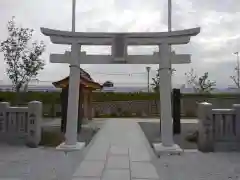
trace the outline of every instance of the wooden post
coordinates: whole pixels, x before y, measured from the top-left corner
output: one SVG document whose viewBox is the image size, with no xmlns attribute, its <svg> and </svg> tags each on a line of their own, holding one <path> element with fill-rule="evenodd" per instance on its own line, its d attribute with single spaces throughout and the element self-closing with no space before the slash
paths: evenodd
<svg viewBox="0 0 240 180">
<path fill-rule="evenodd" d="M 68 98 L 68 86 L 64 88 L 62 88 L 62 91 L 60 95 L 61 99 L 61 119 L 62 117 L 61 124 L 61 132 L 64 133 L 66 132 L 66 126 L 67 118 L 67 114 Z"/>
<path fill-rule="evenodd" d="M 181 132 L 181 109 L 180 104 L 181 106 L 180 99 L 180 95 L 181 97 L 180 90 L 181 89 L 175 89 L 174 87 L 172 94 L 172 105 L 173 109 L 172 107 L 173 121 L 173 133 L 176 134 L 180 134 Z"/>
<path fill-rule="evenodd" d="M 93 105 L 92 102 L 93 104 L 92 99 L 92 91 L 90 90 L 88 98 L 89 103 L 88 104 L 88 116 L 89 120 L 92 120 L 93 119 L 92 112 Z"/>
<path fill-rule="evenodd" d="M 83 123 L 87 123 L 88 121 L 88 90 L 84 89 L 83 90 Z"/>
</svg>

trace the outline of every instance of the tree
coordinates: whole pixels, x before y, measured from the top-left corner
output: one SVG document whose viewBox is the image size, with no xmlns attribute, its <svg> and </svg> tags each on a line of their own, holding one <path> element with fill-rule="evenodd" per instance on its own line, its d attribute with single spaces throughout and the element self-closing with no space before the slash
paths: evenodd
<svg viewBox="0 0 240 180">
<path fill-rule="evenodd" d="M 153 80 L 153 83 L 151 85 L 153 88 L 154 92 L 159 92 L 160 77 L 159 73 L 159 69 L 158 68 L 156 75 L 156 77 L 151 79 Z M 173 75 L 176 70 L 173 68 L 171 70 L 171 75 Z"/>
<path fill-rule="evenodd" d="M 240 89 L 240 72 L 239 59 L 235 68 L 234 67 L 235 75 L 229 77 L 233 80 L 233 81 L 237 88 Z"/>
<path fill-rule="evenodd" d="M 17 92 L 19 92 L 21 88 L 33 78 L 37 76 L 40 70 L 42 70 L 45 64 L 43 60 L 39 58 L 45 50 L 45 46 L 42 40 L 39 44 L 38 41 L 30 42 L 33 33 L 33 29 L 17 27 L 13 17 L 8 23 L 7 27 L 8 29 L 8 38 L 4 41 L 1 42 L 0 47 L 0 52 L 4 52 L 4 59 L 7 65 L 7 73 L 9 78 L 13 84 L 13 89 Z"/>
<path fill-rule="evenodd" d="M 200 77 L 197 76 L 193 69 L 193 68 L 189 71 L 191 72 L 185 73 L 185 75 L 187 78 L 187 83 L 192 86 L 193 86 L 193 87 L 196 92 L 203 93 L 208 93 L 212 91 L 216 85 L 216 82 L 214 81 L 209 80 L 208 78 L 209 76 L 208 77 L 208 72 L 206 72 Z"/>
</svg>

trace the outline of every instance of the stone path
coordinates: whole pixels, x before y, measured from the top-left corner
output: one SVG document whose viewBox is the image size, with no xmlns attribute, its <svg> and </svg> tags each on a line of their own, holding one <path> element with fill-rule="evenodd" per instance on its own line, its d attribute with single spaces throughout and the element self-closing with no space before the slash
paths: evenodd
<svg viewBox="0 0 240 180">
<path fill-rule="evenodd" d="M 152 155 L 149 145 L 142 131 L 136 121 L 128 120 L 130 121 L 122 121 L 118 119 L 112 119 L 107 121 L 105 125 L 102 129 L 98 134 L 94 142 L 90 148 L 84 159 L 79 166 L 73 176 L 73 180 L 139 180 L 143 179 L 148 180 L 158 180 L 159 178 L 156 170 L 151 161 Z"/>
</svg>

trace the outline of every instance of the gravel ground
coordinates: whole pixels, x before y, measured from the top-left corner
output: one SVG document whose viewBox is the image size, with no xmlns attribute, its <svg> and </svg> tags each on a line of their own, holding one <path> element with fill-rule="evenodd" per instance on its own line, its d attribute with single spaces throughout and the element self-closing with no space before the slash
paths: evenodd
<svg viewBox="0 0 240 180">
<path fill-rule="evenodd" d="M 196 130 L 197 128 L 197 123 L 189 121 L 182 121 L 181 126 L 182 130 L 180 135 L 174 135 L 174 142 L 180 145 L 185 151 L 181 156 L 162 156 L 159 158 L 154 159 L 154 164 L 159 174 L 161 179 L 166 180 L 240 180 L 240 153 L 228 152 L 230 153 L 204 153 L 197 151 L 197 147 L 195 143 L 191 143 L 185 140 L 186 135 Z M 144 132 L 147 138 L 150 143 L 157 142 L 161 142 L 160 138 L 160 126 L 158 122 L 138 122 Z"/>
<path fill-rule="evenodd" d="M 5 145 L 0 145 L 0 180 L 5 178 L 9 178 L 14 178 L 24 180 L 59 180 L 69 173 L 73 173 L 74 172 L 69 172 L 70 168 L 68 170 L 68 164 L 67 158 L 63 152 L 57 151 L 53 148 L 44 148 L 42 147 L 33 149 L 25 147 L 17 147 Z M 71 156 L 72 162 L 71 166 L 75 169 L 79 164 L 83 156 L 80 152 L 73 152 Z"/>
<path fill-rule="evenodd" d="M 89 146 L 81 152 L 74 152 L 68 157 L 72 159 L 72 164 L 68 163 L 68 159 L 63 152 L 56 151 L 54 148 L 44 148 L 42 147 L 33 149 L 25 147 L 20 147 L 4 145 L 0 145 L 0 180 L 67 180 L 66 176 L 73 173 L 79 165 L 91 146 Z M 240 180 L 240 153 L 212 153 L 190 152 L 186 150 L 181 156 L 162 156 L 159 158 L 154 158 L 153 162 L 162 180 Z M 159 123 L 155 122 L 148 122 L 144 121 L 139 123 L 148 138 L 153 141 L 159 141 Z M 196 123 L 183 123 L 182 129 L 185 129 L 182 134 L 193 131 L 196 127 Z M 191 150 L 195 148 L 187 145 L 180 141 L 180 145 L 189 148 Z M 94 124 L 94 126 L 100 127 L 104 124 L 102 122 L 98 124 Z M 67 168 L 71 165 L 73 170 L 72 172 Z M 176 136 L 174 141 L 177 142 Z"/>
<path fill-rule="evenodd" d="M 96 133 L 96 129 L 98 131 L 102 126 L 104 123 L 104 121 L 100 120 L 102 121 L 91 121 L 87 124 L 83 124 L 82 127 L 81 133 L 78 136 L 78 141 L 81 142 L 86 142 L 88 144 L 91 140 L 94 134 L 92 133 Z M 47 118 L 49 119 L 44 119 L 42 127 L 43 131 L 58 132 L 62 131 L 60 129 L 61 123 L 61 119 L 57 118 L 53 119 Z"/>
<path fill-rule="evenodd" d="M 196 143 L 189 142 L 185 140 L 185 137 L 190 133 L 194 132 L 197 128 L 197 123 L 193 122 L 195 123 L 188 122 L 190 123 L 181 123 L 181 134 L 179 135 L 174 135 L 174 142 L 179 145 L 182 149 L 197 149 L 197 147 Z M 160 125 L 160 123 L 156 122 L 139 122 L 139 124 L 141 127 L 150 144 L 158 142 L 161 142 Z"/>
<path fill-rule="evenodd" d="M 212 153 L 190 152 L 185 152 L 180 156 L 163 156 L 156 160 L 155 160 L 154 164 L 157 170 L 160 175 L 161 179 L 166 180 L 240 180 L 240 153 Z"/>
<path fill-rule="evenodd" d="M 64 180 L 70 179 L 65 177 L 69 174 L 73 174 L 75 170 L 79 165 L 88 150 L 90 146 L 83 149 L 85 150 L 73 152 L 67 156 L 62 152 L 58 151 L 54 148 L 46 147 L 33 148 L 29 148 L 24 146 L 15 146 L 4 144 L 0 144 L 0 180 Z M 91 128 L 101 128 L 103 123 L 92 123 L 84 126 L 82 131 L 78 139 L 81 142 L 87 142 L 88 144 L 92 137 L 92 132 Z M 59 131 L 60 129 L 58 125 L 59 120 L 52 121 L 48 121 L 49 124 L 44 125 L 43 129 L 49 131 Z M 71 158 L 71 164 L 69 164 L 69 158 Z M 73 168 L 68 168 L 70 166 Z"/>
</svg>

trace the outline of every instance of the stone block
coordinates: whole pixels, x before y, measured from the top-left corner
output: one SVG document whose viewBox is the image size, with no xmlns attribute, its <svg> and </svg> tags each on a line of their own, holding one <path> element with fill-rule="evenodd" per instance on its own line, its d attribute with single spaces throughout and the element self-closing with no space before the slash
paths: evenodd
<svg viewBox="0 0 240 180">
<path fill-rule="evenodd" d="M 111 145 L 110 152 L 111 154 L 116 155 L 128 155 L 128 148 L 126 147 L 112 146 Z"/>
<path fill-rule="evenodd" d="M 165 146 L 161 143 L 154 143 L 153 145 L 155 152 L 158 156 L 171 155 L 180 155 L 184 152 L 183 151 L 180 147 L 179 145 L 175 144 L 174 144 L 171 146 Z"/>
<path fill-rule="evenodd" d="M 105 161 L 107 157 L 107 155 L 108 149 L 105 147 L 98 145 L 94 144 L 90 150 L 89 151 L 85 158 L 85 160 L 103 161 Z"/>
<path fill-rule="evenodd" d="M 112 170 L 114 169 L 109 170 L 107 169 L 104 173 L 102 179 L 103 180 L 130 180 L 130 172 L 129 170 L 117 169 Z"/>
<path fill-rule="evenodd" d="M 86 177 L 88 178 L 82 177 L 78 178 L 80 177 L 75 177 L 71 180 L 102 180 L 99 178 L 92 178 Z M 0 180 L 1 180 L 1 179 L 0 178 Z"/>
<path fill-rule="evenodd" d="M 100 178 L 102 174 L 104 167 L 104 163 L 106 162 L 102 161 L 82 161 L 82 162 L 79 167 L 76 171 L 73 176 L 74 178 L 79 177 L 96 177 Z"/>
<path fill-rule="evenodd" d="M 38 101 L 33 101 L 28 103 L 28 136 L 27 143 L 32 145 L 36 146 L 40 143 L 41 139 L 41 135 L 42 129 L 41 130 L 42 122 L 42 103 Z"/>
<path fill-rule="evenodd" d="M 109 169 L 128 169 L 129 167 L 129 157 L 127 156 L 111 156 L 109 157 L 108 158 L 107 164 L 106 168 Z"/>
<path fill-rule="evenodd" d="M 147 150 L 145 152 L 144 149 L 146 147 L 141 148 L 143 149 L 130 149 L 129 152 L 130 160 L 133 161 L 139 162 L 144 161 L 150 161 L 151 159 L 151 158 Z"/>
<path fill-rule="evenodd" d="M 212 104 L 210 103 L 204 102 L 198 104 L 198 121 L 199 119 L 198 126 L 198 130 L 199 134 L 198 139 L 198 149 L 201 151 L 206 152 L 210 152 L 214 150 L 213 136 L 212 117 Z"/>
<path fill-rule="evenodd" d="M 235 129 L 236 127 L 236 132 L 237 140 L 240 141 L 240 104 L 233 104 L 233 108 L 235 111 L 235 116 L 236 114 L 235 118 L 236 122 L 236 126 Z"/>
</svg>

